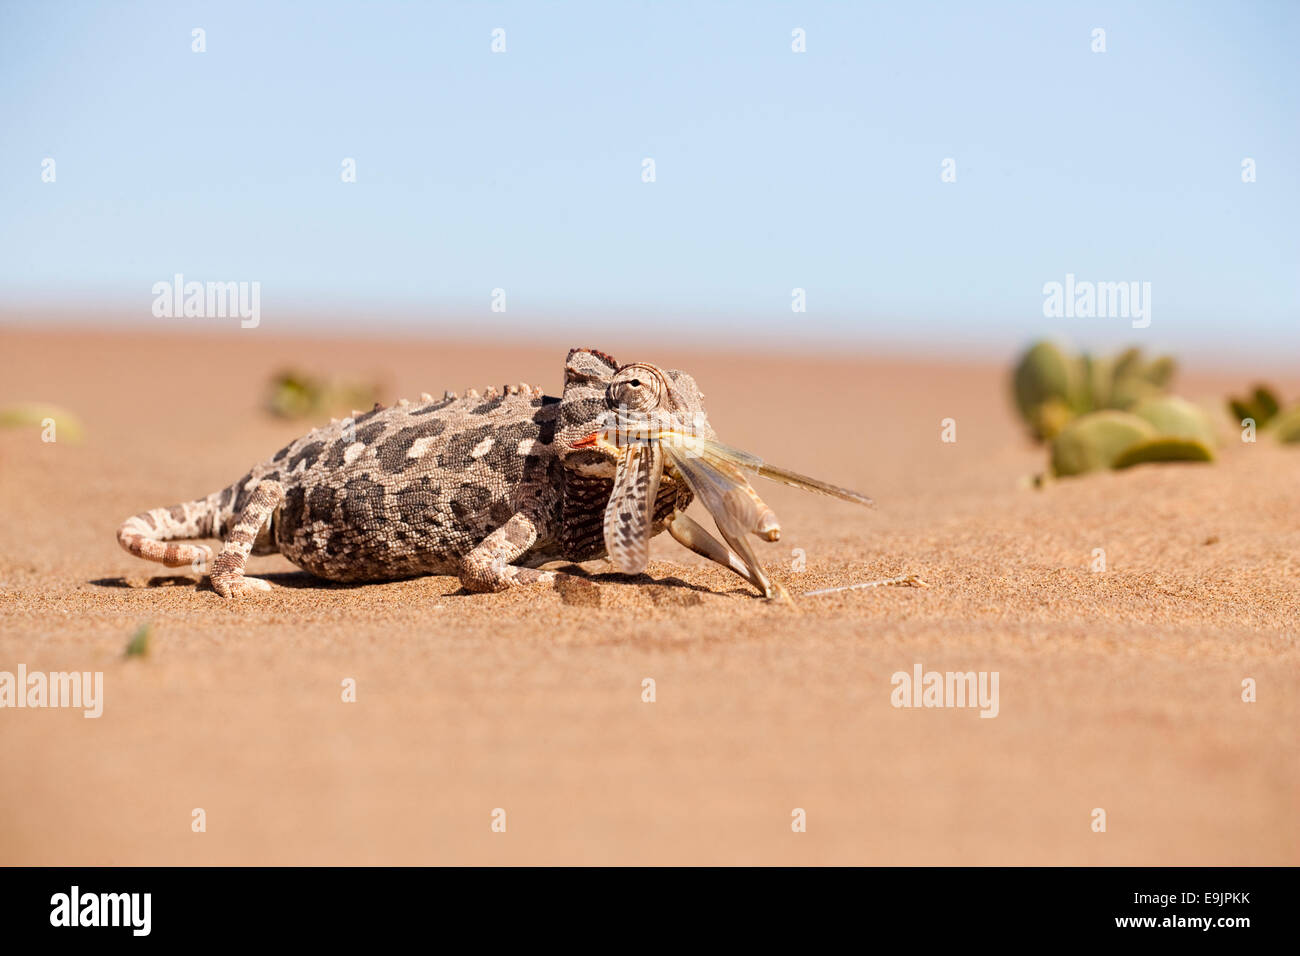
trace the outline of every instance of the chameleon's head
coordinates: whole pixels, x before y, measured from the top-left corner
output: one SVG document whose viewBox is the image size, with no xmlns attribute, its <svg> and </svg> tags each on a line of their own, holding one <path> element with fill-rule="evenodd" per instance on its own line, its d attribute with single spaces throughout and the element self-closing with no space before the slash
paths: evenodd
<svg viewBox="0 0 1300 956">
<path fill-rule="evenodd" d="M 702 397 L 693 377 L 681 371 L 662 369 L 645 362 L 621 366 L 608 354 L 590 349 L 571 349 L 566 361 L 565 379 L 555 443 L 564 466 L 587 475 L 613 478 L 620 455 L 618 427 L 650 427 L 709 438 L 715 437 L 704 411 Z"/>
<path fill-rule="evenodd" d="M 769 542 L 780 539 L 780 523 L 748 482 L 747 474 L 756 474 L 779 482 L 863 504 L 871 503 L 865 496 L 764 462 L 758 457 L 717 441 L 704 413 L 702 397 L 692 376 L 643 363 L 620 366 L 607 353 L 577 348 L 568 354 L 554 442 L 567 472 L 612 481 L 607 500 L 602 502 L 604 543 L 612 565 L 626 573 L 641 573 L 647 567 L 650 537 L 665 525 L 681 543 L 735 571 L 771 598 L 784 592 L 769 578 L 747 540 L 751 533 Z M 664 522 L 657 509 L 659 487 L 666 476 L 683 483 L 714 517 L 726 545 L 676 509 Z"/>
</svg>

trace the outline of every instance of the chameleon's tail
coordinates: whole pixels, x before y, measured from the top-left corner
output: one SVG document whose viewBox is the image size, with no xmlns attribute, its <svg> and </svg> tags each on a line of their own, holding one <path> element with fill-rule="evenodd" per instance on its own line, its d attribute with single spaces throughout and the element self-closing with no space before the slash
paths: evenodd
<svg viewBox="0 0 1300 956">
<path fill-rule="evenodd" d="M 126 519 L 120 526 L 117 533 L 118 541 L 125 550 L 135 556 L 174 568 L 188 565 L 205 571 L 212 558 L 212 550 L 207 545 L 175 543 L 174 539 L 187 539 L 217 537 L 220 530 L 222 509 L 219 501 L 226 492 L 216 492 L 208 497 L 165 508 L 155 508 Z"/>
</svg>

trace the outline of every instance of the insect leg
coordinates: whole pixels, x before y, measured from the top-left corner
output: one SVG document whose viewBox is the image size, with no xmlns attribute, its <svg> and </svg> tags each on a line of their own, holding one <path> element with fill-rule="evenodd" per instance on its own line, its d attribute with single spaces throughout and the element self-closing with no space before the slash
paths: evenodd
<svg viewBox="0 0 1300 956">
<path fill-rule="evenodd" d="M 677 511 L 668 520 L 668 530 L 677 541 L 696 553 L 728 568 L 756 587 L 768 598 L 777 596 L 777 592 L 770 581 L 753 570 L 729 548 L 715 538 L 704 528 L 683 512 Z"/>
</svg>

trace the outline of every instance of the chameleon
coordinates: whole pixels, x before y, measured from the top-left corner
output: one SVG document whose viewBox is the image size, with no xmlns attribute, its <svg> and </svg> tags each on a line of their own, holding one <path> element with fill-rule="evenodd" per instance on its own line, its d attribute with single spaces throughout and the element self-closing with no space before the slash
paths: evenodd
<svg viewBox="0 0 1300 956">
<path fill-rule="evenodd" d="M 565 357 L 563 389 L 558 397 L 524 384 L 403 400 L 317 428 L 283 448 L 231 484 L 203 498 L 138 514 L 121 523 L 116 539 L 128 553 L 147 560 L 208 573 L 213 589 L 225 599 L 271 590 L 270 582 L 245 574 L 248 556 L 278 553 L 314 576 L 337 582 L 373 582 L 452 573 L 469 592 L 497 592 L 513 587 L 586 579 L 542 566 L 559 561 L 574 563 L 608 557 L 619 572 L 642 574 L 648 563 L 648 540 L 666 529 L 683 546 L 733 571 L 768 598 L 789 597 L 763 568 L 745 535 L 778 541 L 780 524 L 746 479 L 746 472 L 860 504 L 872 503 L 865 495 L 785 470 L 719 442 L 705 414 L 702 395 L 692 375 L 646 363 L 620 364 L 604 351 L 575 347 Z M 715 519 L 722 542 L 684 512 L 697 496 Z M 221 539 L 220 551 L 194 540 Z"/>
</svg>

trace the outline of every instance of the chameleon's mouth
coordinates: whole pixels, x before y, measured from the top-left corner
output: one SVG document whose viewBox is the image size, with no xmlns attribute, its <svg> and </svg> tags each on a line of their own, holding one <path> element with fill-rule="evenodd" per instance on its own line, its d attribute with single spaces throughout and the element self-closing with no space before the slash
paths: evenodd
<svg viewBox="0 0 1300 956">
<path fill-rule="evenodd" d="M 563 458 L 563 465 L 565 469 L 587 477 L 613 479 L 619 457 L 618 448 L 606 440 L 601 433 L 594 433 L 572 443 Z"/>
<path fill-rule="evenodd" d="M 580 458 L 589 461 L 601 460 L 616 462 L 622 455 L 622 450 L 618 444 L 610 441 L 606 432 L 600 430 L 573 442 L 569 450 L 584 453 Z"/>
</svg>

